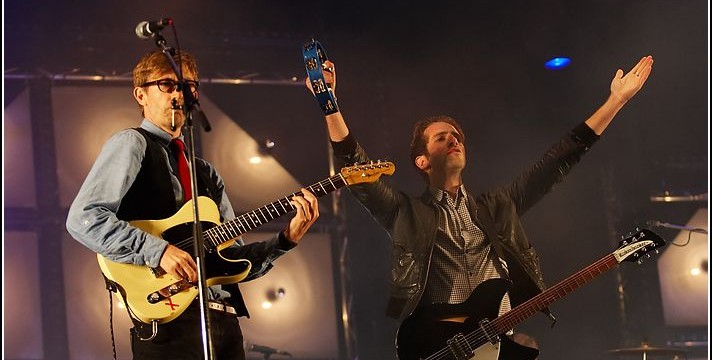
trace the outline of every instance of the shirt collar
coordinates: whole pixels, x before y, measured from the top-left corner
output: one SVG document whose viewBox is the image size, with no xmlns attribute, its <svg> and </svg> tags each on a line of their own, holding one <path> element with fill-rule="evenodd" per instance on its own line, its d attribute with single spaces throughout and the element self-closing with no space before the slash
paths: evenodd
<svg viewBox="0 0 712 360">
<path fill-rule="evenodd" d="M 166 145 L 170 143 L 172 139 L 173 139 L 171 135 L 156 125 L 148 119 L 144 118 L 140 126 L 142 128 L 152 134 L 155 135 L 163 141 L 164 141 Z M 182 134 L 177 138 L 183 140 L 183 136 Z"/>
<path fill-rule="evenodd" d="M 442 189 L 437 188 L 433 187 L 428 187 L 429 191 L 433 198 L 437 202 L 442 202 L 447 192 Z M 465 198 L 467 193 L 464 184 L 461 184 L 457 189 L 454 200 L 457 202 L 460 198 Z"/>
</svg>

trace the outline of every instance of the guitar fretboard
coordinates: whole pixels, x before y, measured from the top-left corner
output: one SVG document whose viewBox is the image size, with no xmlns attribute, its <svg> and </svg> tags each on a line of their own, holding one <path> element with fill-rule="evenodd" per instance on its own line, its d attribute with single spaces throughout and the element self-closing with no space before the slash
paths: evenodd
<svg viewBox="0 0 712 360">
<path fill-rule="evenodd" d="M 259 208 L 241 215 L 232 220 L 226 222 L 203 232 L 205 243 L 207 250 L 216 249 L 219 245 L 228 241 L 271 221 L 295 209 L 290 202 L 294 196 L 303 196 L 302 192 L 299 191 Z M 348 184 L 340 173 L 306 187 L 311 192 L 316 196 L 320 197 L 342 187 Z"/>
<path fill-rule="evenodd" d="M 429 360 L 435 360 L 450 359 L 451 349 L 478 349 L 486 343 L 498 341 L 496 338 L 500 335 L 505 333 L 537 312 L 543 310 L 555 301 L 574 291 L 594 278 L 611 269 L 624 260 L 641 262 L 641 256 L 654 249 L 657 253 L 659 247 L 665 246 L 665 241 L 652 231 L 645 229 L 636 229 L 636 233 L 629 236 L 621 241 L 621 246 L 615 251 L 565 279 L 512 309 L 508 312 L 490 321 L 486 319 L 470 325 L 474 330 L 463 336 L 450 338 L 447 345 L 424 359 Z M 451 348 L 450 341 L 458 346 Z M 471 356 L 475 354 L 471 352 L 467 354 Z"/>
<path fill-rule="evenodd" d="M 536 313 L 544 309 L 557 300 L 562 298 L 601 274 L 611 269 L 616 266 L 618 262 L 613 254 L 609 254 L 596 262 L 565 279 L 521 304 L 492 322 L 493 327 L 497 333 L 503 333 L 507 331 L 522 322 Z"/>
<path fill-rule="evenodd" d="M 581 270 L 512 309 L 512 310 L 499 317 L 487 324 L 485 329 L 488 334 L 502 334 L 513 328 L 536 313 L 544 309 L 557 300 L 567 295 L 588 282 L 594 278 L 616 266 L 618 262 L 613 254 L 609 254 L 596 262 Z M 469 341 L 477 347 L 485 344 L 488 340 L 484 332 L 480 329 L 467 335 Z"/>
</svg>

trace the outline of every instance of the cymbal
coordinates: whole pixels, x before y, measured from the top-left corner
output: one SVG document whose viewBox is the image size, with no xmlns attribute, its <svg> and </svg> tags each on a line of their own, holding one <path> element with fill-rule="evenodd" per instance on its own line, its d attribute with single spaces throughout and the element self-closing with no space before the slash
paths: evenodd
<svg viewBox="0 0 712 360">
<path fill-rule="evenodd" d="M 616 355 L 625 356 L 631 355 L 632 356 L 639 356 L 645 353 L 651 355 L 674 355 L 683 354 L 688 351 L 683 349 L 672 347 L 656 347 L 644 345 L 644 346 L 633 348 L 625 348 L 608 350 L 607 353 L 616 354 Z"/>
</svg>

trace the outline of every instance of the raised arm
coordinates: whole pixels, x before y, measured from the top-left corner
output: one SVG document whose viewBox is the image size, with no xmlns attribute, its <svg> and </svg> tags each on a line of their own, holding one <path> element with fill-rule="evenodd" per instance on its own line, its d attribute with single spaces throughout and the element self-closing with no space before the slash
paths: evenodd
<svg viewBox="0 0 712 360">
<path fill-rule="evenodd" d="M 400 194 L 379 179 L 372 183 L 356 184 L 348 187 L 351 192 L 369 211 L 374 218 L 386 229 L 390 229 L 398 209 L 400 200 Z M 358 163 L 370 160 L 367 154 L 350 132 L 342 113 L 338 111 L 325 116 L 328 132 L 334 151 L 334 157 L 339 165 Z M 327 60 L 324 64 L 323 74 L 326 82 L 336 95 L 336 73 L 334 64 Z M 308 77 L 305 82 L 307 88 L 314 94 Z"/>
<path fill-rule="evenodd" d="M 608 98 L 601 107 L 594 112 L 585 122 L 597 135 L 601 135 L 621 108 L 642 88 L 649 76 L 652 70 L 653 60 L 652 56 L 644 56 L 625 76 L 622 69 L 618 69 L 611 83 L 610 90 L 611 92 Z"/>
<path fill-rule="evenodd" d="M 325 118 L 329 135 L 331 141 L 338 142 L 343 141 L 349 133 L 349 129 L 340 111 L 326 116 Z M 327 60 L 324 64 L 325 69 L 322 71 L 326 82 L 330 87 L 336 96 L 336 72 L 334 63 Z M 305 83 L 308 89 L 313 93 L 314 93 L 310 82 L 308 78 L 306 78 Z"/>
</svg>

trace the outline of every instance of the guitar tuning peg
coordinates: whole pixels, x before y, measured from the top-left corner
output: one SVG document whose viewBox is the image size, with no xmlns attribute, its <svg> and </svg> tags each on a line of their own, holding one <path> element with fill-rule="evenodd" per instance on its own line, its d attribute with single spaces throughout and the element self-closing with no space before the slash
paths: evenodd
<svg viewBox="0 0 712 360">
<path fill-rule="evenodd" d="M 642 258 L 638 260 L 637 263 L 639 265 L 641 265 L 643 263 L 643 259 Z"/>
<path fill-rule="evenodd" d="M 646 253 L 646 257 L 649 258 L 652 256 L 648 253 L 647 255 Z"/>
<path fill-rule="evenodd" d="M 653 251 L 657 254 L 659 254 L 659 250 L 657 249 L 656 249 Z"/>
</svg>

